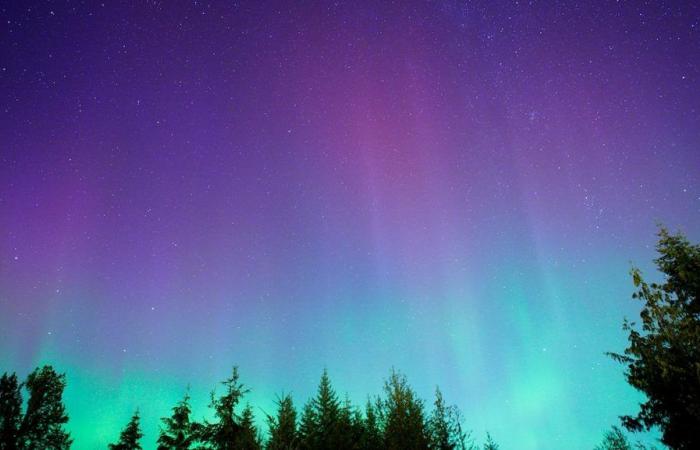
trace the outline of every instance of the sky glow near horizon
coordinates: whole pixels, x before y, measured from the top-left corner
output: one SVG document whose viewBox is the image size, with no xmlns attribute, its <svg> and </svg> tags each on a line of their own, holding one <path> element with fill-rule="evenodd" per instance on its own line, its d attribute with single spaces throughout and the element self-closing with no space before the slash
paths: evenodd
<svg viewBox="0 0 700 450">
<path fill-rule="evenodd" d="M 271 412 L 276 393 L 292 392 L 298 408 L 314 392 L 324 366 L 339 392 L 358 403 L 377 393 L 392 366 L 405 373 L 413 387 L 430 403 L 435 384 L 464 412 L 466 425 L 480 441 L 488 429 L 504 449 L 592 448 L 620 414 L 631 413 L 640 397 L 625 384 L 621 369 L 603 354 L 624 348 L 621 320 L 637 313 L 628 272 L 633 262 L 652 276 L 656 222 L 700 240 L 700 8 L 688 2 L 645 5 L 629 2 L 583 5 L 576 2 L 238 2 L 54 2 L 15 2 L 2 6 L 0 102 L 0 368 L 25 374 L 39 363 L 51 363 L 69 376 L 66 397 L 76 449 L 92 449 L 113 441 L 136 407 L 144 414 L 145 448 L 153 449 L 159 420 L 190 386 L 197 417 L 205 415 L 208 392 L 238 364 L 258 412 Z"/>
</svg>

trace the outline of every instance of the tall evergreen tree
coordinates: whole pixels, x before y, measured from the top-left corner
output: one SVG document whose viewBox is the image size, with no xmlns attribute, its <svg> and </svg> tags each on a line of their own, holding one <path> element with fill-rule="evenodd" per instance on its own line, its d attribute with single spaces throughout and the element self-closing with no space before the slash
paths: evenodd
<svg viewBox="0 0 700 450">
<path fill-rule="evenodd" d="M 428 435 L 425 424 L 423 403 L 409 386 L 405 377 L 393 370 L 383 389 L 386 397 L 382 400 L 380 411 L 384 428 L 384 445 L 387 450 L 425 450 L 429 448 Z"/>
<path fill-rule="evenodd" d="M 363 423 L 361 415 L 352 404 L 347 394 L 345 399 L 340 406 L 339 411 L 338 419 L 333 431 L 335 434 L 333 441 L 336 449 L 343 450 L 354 450 L 359 444 L 361 437 Z"/>
<path fill-rule="evenodd" d="M 21 391 L 21 386 L 17 378 L 16 374 L 9 374 L 5 373 L 0 379 L 0 450 L 18 450 L 19 433 L 21 421 L 21 408 L 22 404 Z"/>
<path fill-rule="evenodd" d="M 428 421 L 428 431 L 430 439 L 430 446 L 431 450 L 454 450 L 456 447 L 452 439 L 449 421 L 449 413 L 448 408 L 444 401 L 441 391 L 436 387 L 435 395 L 434 408 Z"/>
<path fill-rule="evenodd" d="M 127 425 L 120 433 L 119 441 L 114 444 L 109 444 L 109 450 L 142 450 L 140 443 L 143 434 L 140 428 L 140 417 L 138 409 L 133 415 Z"/>
<path fill-rule="evenodd" d="M 297 450 L 299 447 L 299 442 L 296 413 L 291 395 L 286 395 L 277 400 L 277 411 L 276 416 L 268 416 L 269 438 L 266 447 L 267 450 Z"/>
<path fill-rule="evenodd" d="M 359 448 L 362 450 L 374 450 L 382 448 L 383 442 L 383 436 L 380 422 L 375 404 L 368 398 L 365 408 L 365 415 Z"/>
<path fill-rule="evenodd" d="M 632 270 L 632 278 L 637 291 L 633 297 L 644 302 L 640 315 L 641 321 L 641 330 L 633 323 L 625 321 L 623 328 L 629 333 L 629 344 L 623 354 L 610 353 L 613 358 L 626 366 L 626 376 L 628 383 L 645 394 L 647 398 L 636 415 L 622 417 L 624 426 L 633 432 L 658 427 L 662 432 L 662 442 L 674 450 L 700 449 L 700 353 L 700 245 L 691 245 L 683 235 L 672 235 L 662 228 L 659 233 L 657 248 L 659 255 L 655 262 L 660 272 L 666 276 L 662 284 L 644 282 L 639 269 Z"/>
<path fill-rule="evenodd" d="M 231 376 L 226 380 L 222 382 L 225 389 L 223 395 L 217 398 L 213 391 L 211 395 L 211 406 L 214 410 L 214 414 L 217 421 L 213 423 L 206 422 L 203 428 L 203 440 L 210 449 L 217 450 L 234 450 L 237 441 L 242 429 L 239 418 L 236 412 L 236 408 L 243 397 L 248 391 L 240 381 L 239 376 L 238 367 L 233 367 Z"/>
<path fill-rule="evenodd" d="M 316 414 L 313 406 L 313 402 L 309 401 L 304 405 L 300 422 L 298 436 L 299 434 L 300 449 L 307 450 L 312 450 L 318 448 L 317 443 L 317 436 L 318 430 Z"/>
<path fill-rule="evenodd" d="M 332 386 L 327 370 L 324 370 L 319 383 L 316 397 L 313 401 L 317 429 L 315 434 L 316 440 L 314 450 L 335 449 L 339 449 L 339 442 L 341 437 L 339 433 L 340 405 L 337 395 Z"/>
<path fill-rule="evenodd" d="M 61 450 L 68 449 L 72 442 L 69 433 L 63 429 L 68 420 L 63 401 L 63 392 L 66 386 L 65 375 L 59 374 L 50 366 L 43 366 L 29 374 L 24 385 L 29 395 L 24 416 L 21 423 L 19 432 L 18 447 L 23 450 Z"/>
<path fill-rule="evenodd" d="M 235 448 L 238 450 L 261 450 L 262 445 L 258 430 L 255 424 L 253 411 L 251 406 L 248 403 L 243 410 L 240 417 L 240 433 L 237 435 Z"/>
<path fill-rule="evenodd" d="M 457 407 L 453 405 L 449 407 L 444 400 L 441 391 L 436 387 L 435 395 L 434 406 L 428 421 L 427 426 L 431 450 L 464 450 L 472 448 L 468 433 L 463 431 L 461 415 Z"/>
<path fill-rule="evenodd" d="M 172 413 L 170 417 L 161 418 L 163 424 L 157 442 L 158 445 L 157 450 L 191 450 L 199 439 L 199 435 L 201 431 L 201 425 L 191 420 L 191 407 L 189 401 L 189 394 L 185 394 L 184 398 L 172 409 Z"/>
</svg>

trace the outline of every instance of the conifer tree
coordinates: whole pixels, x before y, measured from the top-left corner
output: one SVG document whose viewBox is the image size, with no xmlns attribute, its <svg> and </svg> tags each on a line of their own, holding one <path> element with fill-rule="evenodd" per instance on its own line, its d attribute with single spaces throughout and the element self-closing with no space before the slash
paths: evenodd
<svg viewBox="0 0 700 450">
<path fill-rule="evenodd" d="M 214 414 L 217 421 L 213 423 L 206 422 L 203 427 L 202 440 L 206 443 L 208 447 L 214 450 L 234 450 L 238 438 L 242 430 L 240 422 L 236 413 L 236 409 L 243 395 L 249 392 L 239 380 L 239 376 L 238 367 L 233 367 L 231 376 L 226 380 L 222 382 L 225 389 L 224 394 L 217 398 L 214 391 L 211 395 L 211 402 L 210 406 L 214 409 Z"/>
<path fill-rule="evenodd" d="M 448 409 L 444 402 L 441 391 L 436 387 L 435 395 L 434 408 L 428 421 L 428 431 L 430 438 L 430 446 L 431 450 L 454 450 L 456 445 L 452 442 L 448 414 Z"/>
<path fill-rule="evenodd" d="M 486 441 L 484 445 L 484 450 L 497 450 L 499 449 L 499 445 L 494 441 L 491 435 L 487 431 L 487 436 Z"/>
<path fill-rule="evenodd" d="M 429 448 L 429 443 L 424 416 L 423 403 L 409 386 L 405 377 L 393 370 L 384 387 L 385 397 L 382 401 L 380 410 L 384 427 L 384 445 L 387 450 L 425 450 Z"/>
<path fill-rule="evenodd" d="M 310 450 L 318 448 L 317 443 L 317 420 L 312 400 L 305 404 L 303 408 L 299 426 L 299 435 L 300 449 L 306 450 Z"/>
<path fill-rule="evenodd" d="M 363 424 L 362 434 L 359 447 L 362 450 L 371 450 L 380 449 L 382 446 L 383 438 L 381 429 L 381 425 L 378 418 L 375 406 L 370 399 L 368 399 L 365 408 L 365 416 Z"/>
<path fill-rule="evenodd" d="M 317 429 L 315 434 L 316 438 L 315 446 L 313 450 L 334 449 L 339 449 L 338 444 L 341 437 L 338 428 L 340 416 L 340 404 L 335 391 L 332 386 L 327 370 L 324 370 L 319 383 L 316 397 L 313 401 Z"/>
<path fill-rule="evenodd" d="M 626 437 L 618 427 L 613 426 L 611 430 L 607 432 L 603 441 L 600 445 L 595 448 L 595 450 L 632 450 L 632 447 Z"/>
<path fill-rule="evenodd" d="M 262 446 L 258 430 L 254 422 L 254 414 L 251 406 L 248 403 L 241 413 L 240 422 L 240 431 L 236 439 L 236 444 L 235 446 L 236 450 L 260 450 Z"/>
<path fill-rule="evenodd" d="M 353 450 L 358 445 L 361 438 L 362 429 L 363 425 L 361 415 L 358 418 L 358 412 L 353 406 L 347 395 L 341 406 L 340 404 L 338 419 L 333 430 L 334 434 L 333 443 L 338 450 Z"/>
<path fill-rule="evenodd" d="M 109 450 L 143 450 L 140 444 L 140 440 L 143 436 L 140 427 L 140 417 L 138 409 L 133 415 L 129 422 L 120 434 L 120 437 L 118 442 L 114 444 L 109 444 Z"/>
<path fill-rule="evenodd" d="M 430 446 L 431 450 L 463 450 L 473 447 L 469 441 L 469 435 L 463 431 L 462 425 L 461 414 L 455 405 L 450 406 L 446 405 L 440 390 L 436 387 L 435 396 L 434 407 L 428 420 L 427 426 L 430 442 Z"/>
<path fill-rule="evenodd" d="M 623 328 L 628 334 L 629 345 L 622 354 L 610 353 L 613 358 L 626 366 L 626 377 L 629 384 L 644 393 L 648 399 L 641 404 L 636 416 L 622 416 L 623 425 L 632 432 L 657 427 L 662 431 L 662 442 L 671 448 L 679 450 L 700 448 L 700 352 L 700 245 L 692 245 L 682 234 L 672 235 L 662 228 L 659 233 L 657 248 L 659 255 L 655 262 L 659 270 L 666 277 L 661 284 L 645 282 L 640 271 L 633 268 L 632 279 L 637 291 L 632 297 L 644 302 L 640 314 L 641 326 L 625 321 Z"/>
<path fill-rule="evenodd" d="M 355 450 L 361 450 L 363 441 L 365 434 L 365 420 L 362 413 L 360 409 L 352 406 L 351 423 L 351 437 L 348 448 Z"/>
<path fill-rule="evenodd" d="M 24 385 L 29 395 L 24 416 L 20 426 L 18 444 L 19 449 L 63 450 L 69 448 L 72 442 L 69 434 L 63 427 L 68 421 L 62 397 L 66 384 L 65 375 L 56 373 L 52 366 L 44 366 L 35 370 L 28 376 Z"/>
<path fill-rule="evenodd" d="M 21 420 L 21 408 L 22 404 L 21 391 L 21 386 L 18 381 L 16 374 L 9 374 L 5 373 L 0 379 L 0 450 L 17 450 Z"/>
<path fill-rule="evenodd" d="M 161 418 L 163 424 L 157 443 L 158 445 L 157 450 L 191 450 L 198 440 L 201 429 L 201 425 L 191 420 L 191 407 L 189 401 L 189 394 L 185 394 L 184 398 L 172 409 L 172 413 L 170 417 Z"/>
<path fill-rule="evenodd" d="M 286 395 L 277 400 L 277 412 L 275 417 L 268 415 L 267 419 L 268 423 L 270 436 L 266 448 L 268 450 L 297 450 L 299 447 L 299 441 L 297 427 L 296 411 L 294 407 L 291 395 Z"/>
</svg>

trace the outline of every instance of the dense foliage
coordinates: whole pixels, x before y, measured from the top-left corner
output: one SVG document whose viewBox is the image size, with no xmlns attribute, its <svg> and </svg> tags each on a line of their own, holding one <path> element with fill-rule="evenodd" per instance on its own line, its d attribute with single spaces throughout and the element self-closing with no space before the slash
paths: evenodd
<svg viewBox="0 0 700 450">
<path fill-rule="evenodd" d="M 623 329 L 629 333 L 629 344 L 623 354 L 611 353 L 612 357 L 626 366 L 626 376 L 628 383 L 645 394 L 647 398 L 636 415 L 622 416 L 624 426 L 633 431 L 658 427 L 662 432 L 662 442 L 671 448 L 680 450 L 700 448 L 700 299 L 700 246 L 691 244 L 681 235 L 671 235 L 664 229 L 660 229 L 657 247 L 659 257 L 654 261 L 665 278 L 663 284 L 647 283 L 638 269 L 633 269 L 632 274 L 634 284 L 638 290 L 633 296 L 644 303 L 640 314 L 641 329 L 633 322 L 625 321 Z"/>
<path fill-rule="evenodd" d="M 64 426 L 68 421 L 62 397 L 66 384 L 64 375 L 60 375 L 49 365 L 35 370 L 29 374 L 25 382 L 20 384 L 15 374 L 4 374 L 0 379 L 0 450 L 61 450 L 68 449 L 72 442 L 69 433 L 65 431 Z M 22 389 L 27 390 L 28 398 L 24 409 L 22 402 Z"/>
</svg>

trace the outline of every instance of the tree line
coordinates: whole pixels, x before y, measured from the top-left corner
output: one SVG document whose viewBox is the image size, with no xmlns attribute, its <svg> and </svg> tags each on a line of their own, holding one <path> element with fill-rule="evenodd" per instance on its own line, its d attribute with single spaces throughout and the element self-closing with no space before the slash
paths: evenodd
<svg viewBox="0 0 700 450">
<path fill-rule="evenodd" d="M 393 369 L 384 383 L 382 395 L 370 398 L 361 406 L 352 404 L 348 398 L 341 399 L 333 387 L 328 372 L 324 370 L 315 395 L 298 411 L 290 394 L 276 399 L 276 412 L 264 415 L 268 430 L 264 434 L 255 422 L 252 406 L 243 399 L 249 391 L 241 381 L 238 368 L 234 367 L 229 377 L 222 382 L 222 393 L 211 392 L 211 420 L 193 420 L 189 395 L 185 395 L 172 409 L 169 416 L 162 418 L 157 443 L 158 450 L 494 450 L 500 447 L 488 433 L 483 445 L 477 445 L 466 430 L 459 409 L 446 403 L 438 387 L 430 408 L 411 388 L 404 375 Z M 664 276 L 663 283 L 647 283 L 638 269 L 632 269 L 632 280 L 637 290 L 632 297 L 643 302 L 640 314 L 641 326 L 626 319 L 622 327 L 628 334 L 628 347 L 621 353 L 608 353 L 612 358 L 624 365 L 627 382 L 647 397 L 636 414 L 620 416 L 623 427 L 632 432 L 657 429 L 661 432 L 661 443 L 673 450 L 700 449 L 700 284 L 700 246 L 691 244 L 680 234 L 672 235 L 662 228 L 659 233 L 657 268 Z M 15 373 L 5 373 L 0 379 L 0 450 L 68 450 L 73 442 L 66 428 L 68 416 L 62 400 L 67 378 L 48 365 L 32 371 L 21 384 Z M 138 409 L 108 450 L 140 450 L 143 437 Z M 638 442 L 634 447 L 620 428 L 613 426 L 595 450 L 628 450 L 646 448 Z"/>
<path fill-rule="evenodd" d="M 384 384 L 383 395 L 368 399 L 363 407 L 354 406 L 348 398 L 341 399 L 333 387 L 327 371 L 323 372 L 315 396 L 298 411 L 290 394 L 276 399 L 276 413 L 266 415 L 267 437 L 256 425 L 252 405 L 242 402 L 249 391 L 241 381 L 238 368 L 234 367 L 229 377 L 223 381 L 221 393 L 211 392 L 212 420 L 193 420 L 188 392 L 173 408 L 169 416 L 162 418 L 157 444 L 158 450 L 192 450 L 196 449 L 227 450 L 316 450 L 327 449 L 350 450 L 464 450 L 477 448 L 463 427 L 461 416 L 456 406 L 447 404 L 438 388 L 429 414 L 425 405 L 409 385 L 404 375 L 393 370 Z M 24 383 L 19 383 L 16 374 L 4 374 L 0 379 L 0 450 L 51 449 L 61 450 L 70 448 L 72 440 L 64 425 L 69 421 L 62 398 L 66 383 L 64 374 L 59 374 L 49 365 L 33 371 Z M 107 447 L 111 450 L 141 450 L 142 434 L 139 414 L 136 410 L 114 443 Z M 489 436 L 483 449 L 495 450 L 499 447 Z M 22 389 L 28 392 L 27 407 L 23 408 Z"/>
</svg>

